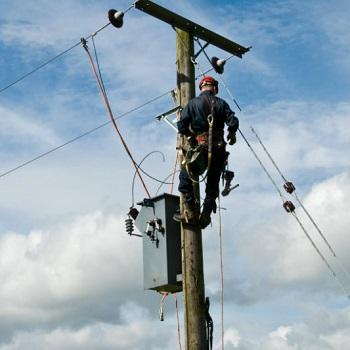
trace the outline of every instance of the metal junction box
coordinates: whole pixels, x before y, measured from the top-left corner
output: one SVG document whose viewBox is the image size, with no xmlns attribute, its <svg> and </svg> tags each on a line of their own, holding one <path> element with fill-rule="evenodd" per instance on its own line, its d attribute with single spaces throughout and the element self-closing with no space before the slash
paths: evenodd
<svg viewBox="0 0 350 350">
<path fill-rule="evenodd" d="M 144 281 L 144 289 L 149 289 L 161 292 L 178 292 L 182 290 L 181 240 L 181 230 L 180 223 L 173 220 L 173 214 L 179 207 L 179 197 L 174 195 L 164 193 L 164 194 L 148 199 L 144 199 L 143 202 L 139 203 L 142 207 L 135 221 L 135 227 L 139 230 L 143 237 L 143 259 Z"/>
</svg>

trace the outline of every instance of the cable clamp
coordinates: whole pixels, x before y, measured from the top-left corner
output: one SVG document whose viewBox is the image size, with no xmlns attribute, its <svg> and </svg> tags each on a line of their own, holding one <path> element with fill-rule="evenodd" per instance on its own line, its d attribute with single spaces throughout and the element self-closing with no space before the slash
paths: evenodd
<svg viewBox="0 0 350 350">
<path fill-rule="evenodd" d="M 88 48 L 87 43 L 87 41 L 83 36 L 80 40 L 84 48 L 87 49 Z"/>
</svg>

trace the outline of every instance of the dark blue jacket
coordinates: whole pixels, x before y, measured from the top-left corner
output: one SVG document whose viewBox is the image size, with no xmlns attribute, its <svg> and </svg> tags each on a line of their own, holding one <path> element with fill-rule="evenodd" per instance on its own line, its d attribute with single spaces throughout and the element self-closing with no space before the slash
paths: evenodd
<svg viewBox="0 0 350 350">
<path fill-rule="evenodd" d="M 192 129 L 195 134 L 199 134 L 208 131 L 209 127 L 207 118 L 211 112 L 214 116 L 213 130 L 223 134 L 225 123 L 228 127 L 228 132 L 236 132 L 239 126 L 239 121 L 235 114 L 224 100 L 216 96 L 210 91 L 204 91 L 198 96 L 189 101 L 182 111 L 180 119 L 177 123 L 179 133 L 186 135 L 190 134 Z"/>
</svg>

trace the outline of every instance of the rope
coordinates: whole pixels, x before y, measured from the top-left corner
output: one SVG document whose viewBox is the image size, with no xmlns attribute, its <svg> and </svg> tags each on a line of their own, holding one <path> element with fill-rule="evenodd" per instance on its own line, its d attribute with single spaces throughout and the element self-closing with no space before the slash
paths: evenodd
<svg viewBox="0 0 350 350">
<path fill-rule="evenodd" d="M 180 326 L 179 315 L 178 304 L 177 297 L 176 293 L 173 294 L 175 301 L 176 314 L 177 322 L 177 333 L 178 337 L 179 349 L 182 350 L 181 337 Z"/>
<path fill-rule="evenodd" d="M 221 345 L 222 350 L 224 350 L 224 280 L 223 261 L 223 257 L 222 236 L 222 225 L 221 204 L 221 197 L 219 193 L 218 199 L 219 209 L 218 207 L 219 221 L 219 240 L 220 260 L 220 268 L 221 288 L 221 339 L 222 347 Z"/>
<path fill-rule="evenodd" d="M 101 94 L 103 98 L 104 103 L 113 126 L 119 137 L 125 150 L 127 153 L 133 164 L 148 197 L 151 198 L 150 194 L 143 179 L 135 161 L 125 141 L 115 121 L 111 107 L 109 103 L 108 97 L 106 93 L 103 93 L 105 89 L 101 80 L 98 74 L 93 60 L 89 50 L 86 44 L 85 39 L 83 42 L 83 47 L 87 54 L 90 63 L 98 86 Z"/>
</svg>

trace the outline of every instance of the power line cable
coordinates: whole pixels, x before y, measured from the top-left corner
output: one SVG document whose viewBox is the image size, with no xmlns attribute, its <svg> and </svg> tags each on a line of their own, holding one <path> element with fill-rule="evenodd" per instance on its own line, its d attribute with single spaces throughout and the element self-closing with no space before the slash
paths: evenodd
<svg viewBox="0 0 350 350">
<path fill-rule="evenodd" d="M 146 155 L 144 157 L 137 165 L 141 172 L 153 180 L 161 183 L 160 187 L 161 186 L 164 184 L 172 184 L 164 181 L 168 180 L 166 179 L 163 181 L 156 178 L 150 175 L 141 168 L 141 166 L 146 159 L 151 155 L 157 153 L 161 155 L 164 163 L 165 159 L 165 157 L 163 153 L 160 151 L 155 150 L 150 152 Z M 135 206 L 134 205 L 134 198 L 135 198 L 134 194 L 135 180 L 137 174 L 135 170 L 133 177 L 132 184 L 132 203 L 131 207 Z"/>
<path fill-rule="evenodd" d="M 328 241 L 314 220 L 310 214 L 306 209 L 296 194 L 296 193 L 295 189 L 293 192 L 295 197 L 303 210 L 306 214 L 315 227 L 327 246 L 334 257 L 336 257 L 336 254 Z M 288 183 L 288 181 L 283 174 L 277 165 L 275 161 L 268 150 L 267 149 L 259 136 L 253 127 L 251 126 L 250 128 L 252 132 L 255 136 L 261 146 L 275 168 L 285 183 Z"/>
<path fill-rule="evenodd" d="M 0 89 L 0 93 L 1 93 L 5 91 L 11 87 L 15 85 L 28 77 L 46 66 L 59 58 L 72 50 L 81 44 L 81 42 L 78 42 L 69 48 L 60 53 L 47 61 L 41 64 L 32 70 L 27 73 L 26 73 L 14 81 Z"/>
<path fill-rule="evenodd" d="M 282 193 L 274 180 L 256 153 L 243 133 L 240 128 L 238 130 L 244 140 L 254 156 L 267 176 L 270 180 L 277 192 L 281 198 L 283 205 L 287 212 L 291 213 L 296 220 L 310 242 L 315 249 L 318 254 L 341 286 L 346 293 L 350 300 L 350 294 L 346 290 L 345 286 L 339 279 L 337 275 L 327 260 L 318 248 L 308 233 L 295 212 L 295 208 L 292 202 L 286 201 Z M 241 109 L 233 97 L 232 93 L 222 79 L 223 84 L 230 97 L 239 109 L 241 112 Z M 212 63 L 204 48 L 200 43 L 197 38 L 197 43 L 198 43 L 209 62 Z M 274 161 L 272 160 L 273 163 L 278 170 L 281 175 L 283 179 L 285 179 Z M 332 248 L 329 245 L 327 240 L 324 240 L 329 247 L 332 253 L 334 253 Z M 347 272 L 343 267 L 343 272 Z M 314 223 L 313 219 L 310 220 Z M 324 237 L 322 233 L 320 234 Z"/>
<path fill-rule="evenodd" d="M 325 236 L 309 212 L 305 207 L 299 197 L 296 190 L 295 186 L 290 182 L 285 177 L 270 153 L 253 127 L 251 125 L 250 129 L 255 136 L 265 153 L 268 157 L 275 168 L 285 183 L 285 189 L 291 188 L 287 192 L 293 195 L 299 204 L 302 209 L 309 219 L 315 228 L 318 233 L 321 237 L 331 253 L 338 265 L 348 278 L 350 281 L 350 276 L 348 271 L 347 271 L 342 263 L 337 256 L 334 250 Z"/>
<path fill-rule="evenodd" d="M 0 179 L 40 159 L 78 140 L 93 133 L 98 130 L 108 125 L 113 121 L 110 120 L 99 125 L 69 140 L 64 143 L 53 148 L 31 159 L 20 164 L 15 167 L 8 170 L 0 174 Z M 153 98 L 146 102 L 127 111 L 123 113 L 117 117 L 115 117 L 115 120 L 118 120 L 150 104 L 171 93 L 172 90 L 168 90 L 168 91 L 158 96 Z"/>
<path fill-rule="evenodd" d="M 145 191 L 149 198 L 151 198 L 151 196 L 141 174 L 138 167 L 136 162 L 129 148 L 124 139 L 114 118 L 107 94 L 106 93 L 102 78 L 99 75 L 96 69 L 94 62 L 87 45 L 86 40 L 83 40 L 83 47 L 86 52 L 88 56 L 89 61 L 98 86 L 102 96 L 108 114 L 111 120 L 113 126 L 115 130 L 118 135 L 123 146 L 131 161 L 135 168 L 137 174 L 143 186 Z M 95 56 L 97 53 L 95 50 Z"/>
<path fill-rule="evenodd" d="M 82 44 L 81 39 L 80 41 L 76 43 L 67 49 L 58 54 L 46 61 L 42 63 L 30 71 L 24 74 L 12 82 L 5 86 L 0 89 L 0 94 L 30 76 L 43 68 L 56 60 L 72 50 L 78 46 Z M 108 22 L 93 33 L 86 37 L 85 40 L 88 40 L 106 28 L 112 23 Z M 134 3 L 125 10 L 125 11 L 122 12 L 126 13 L 127 12 L 134 7 Z"/>
<path fill-rule="evenodd" d="M 234 97 L 233 96 L 231 92 L 228 88 L 225 82 L 220 74 L 218 74 L 219 78 L 221 81 L 221 82 L 228 93 L 230 97 L 235 104 L 239 110 L 240 112 L 241 110 L 241 109 L 238 103 Z M 196 41 L 207 59 L 212 66 L 213 66 L 211 61 L 206 51 L 205 52 L 205 47 L 201 44 L 199 39 L 197 37 Z M 206 73 L 202 73 L 203 77 L 205 74 Z M 214 67 L 213 68 L 214 70 Z"/>
<path fill-rule="evenodd" d="M 320 257 L 332 274 L 333 276 L 342 287 L 342 288 L 346 293 L 348 298 L 350 299 L 350 295 L 347 291 L 344 285 L 340 280 L 338 276 L 325 257 L 319 249 L 316 244 L 307 231 L 295 212 L 294 206 L 291 202 L 287 201 L 270 174 L 258 156 L 241 130 L 239 129 L 241 135 L 254 156 L 268 177 L 278 193 L 281 198 L 283 205 L 287 212 L 291 213 L 292 215 L 298 223 L 305 235 Z"/>
</svg>

